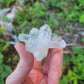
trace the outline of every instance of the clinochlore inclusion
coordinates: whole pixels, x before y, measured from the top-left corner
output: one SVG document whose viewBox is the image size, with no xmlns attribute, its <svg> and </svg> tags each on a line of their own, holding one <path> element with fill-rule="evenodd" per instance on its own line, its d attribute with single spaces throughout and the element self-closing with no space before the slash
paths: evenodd
<svg viewBox="0 0 84 84">
<path fill-rule="evenodd" d="M 25 49 L 30 52 L 33 53 L 33 54 L 37 61 L 41 61 L 43 58 L 47 56 L 49 48 L 62 48 L 66 47 L 66 44 L 64 40 L 59 40 L 57 35 L 53 33 L 52 32 L 50 28 L 47 24 L 43 25 L 42 27 L 40 27 L 39 31 L 38 28 L 35 28 L 31 29 L 30 33 L 29 31 L 29 35 L 25 34 L 19 34 L 18 38 L 20 42 L 21 41 L 25 43 Z"/>
</svg>

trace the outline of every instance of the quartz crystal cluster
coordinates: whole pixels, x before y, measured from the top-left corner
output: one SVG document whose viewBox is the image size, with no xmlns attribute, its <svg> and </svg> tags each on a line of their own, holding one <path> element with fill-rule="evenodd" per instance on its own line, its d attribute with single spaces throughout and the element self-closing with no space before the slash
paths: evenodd
<svg viewBox="0 0 84 84">
<path fill-rule="evenodd" d="M 42 28 L 41 26 L 39 31 L 38 28 L 33 28 L 29 33 L 29 35 L 23 34 L 19 34 L 18 39 L 23 42 L 25 42 L 25 49 L 30 52 L 33 53 L 33 54 L 37 61 L 41 61 L 43 58 L 47 56 L 49 48 L 63 48 L 67 45 L 66 44 L 64 40 L 59 40 L 57 35 L 53 33 L 52 32 L 50 28 L 46 23 L 44 26 L 43 24 Z"/>
</svg>

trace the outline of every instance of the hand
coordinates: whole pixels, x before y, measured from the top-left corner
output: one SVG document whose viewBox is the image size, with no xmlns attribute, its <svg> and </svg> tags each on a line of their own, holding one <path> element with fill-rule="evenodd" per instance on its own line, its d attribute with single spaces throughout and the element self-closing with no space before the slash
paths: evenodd
<svg viewBox="0 0 84 84">
<path fill-rule="evenodd" d="M 48 53 L 48 55 L 44 64 L 43 65 L 41 71 L 40 69 L 42 62 L 38 62 L 35 60 L 33 55 L 27 51 L 25 51 L 25 48 L 23 44 L 19 43 L 15 45 L 15 47 L 18 53 L 19 53 L 20 59 L 20 60 L 16 68 L 12 74 L 6 79 L 6 84 L 59 84 L 59 80 L 61 76 L 62 72 L 63 55 L 63 49 L 50 49 Z"/>
</svg>

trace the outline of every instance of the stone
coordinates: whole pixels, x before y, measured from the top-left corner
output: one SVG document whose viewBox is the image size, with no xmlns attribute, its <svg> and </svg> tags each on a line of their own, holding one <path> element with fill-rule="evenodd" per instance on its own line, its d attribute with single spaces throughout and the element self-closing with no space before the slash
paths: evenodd
<svg viewBox="0 0 84 84">
<path fill-rule="evenodd" d="M 47 56 L 49 48 L 62 48 L 66 47 L 66 44 L 64 40 L 62 40 L 58 39 L 58 36 L 56 34 L 52 33 L 51 29 L 50 28 L 47 24 L 43 25 L 42 27 L 40 27 L 39 31 L 38 28 L 33 28 L 29 33 L 29 35 L 23 34 L 19 34 L 18 38 L 19 40 L 20 41 L 25 42 L 25 47 L 26 51 L 28 51 L 32 53 L 33 53 L 33 54 L 37 61 L 42 61 L 44 57 L 45 58 Z"/>
</svg>

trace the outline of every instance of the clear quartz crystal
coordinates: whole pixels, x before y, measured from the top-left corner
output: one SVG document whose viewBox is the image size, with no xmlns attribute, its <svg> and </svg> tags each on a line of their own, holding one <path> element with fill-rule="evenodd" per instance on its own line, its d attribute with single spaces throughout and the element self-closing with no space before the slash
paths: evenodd
<svg viewBox="0 0 84 84">
<path fill-rule="evenodd" d="M 37 61 L 39 61 L 43 60 L 43 58 L 47 56 L 49 48 L 63 48 L 67 45 L 66 44 L 64 40 L 59 40 L 57 35 L 53 33 L 52 32 L 50 28 L 47 24 L 43 25 L 42 28 L 41 26 L 39 31 L 37 28 L 33 28 L 29 33 L 29 35 L 24 34 L 20 34 L 18 38 L 19 40 L 25 42 L 25 46 L 26 50 L 32 53 L 33 53 L 33 54 Z"/>
</svg>

